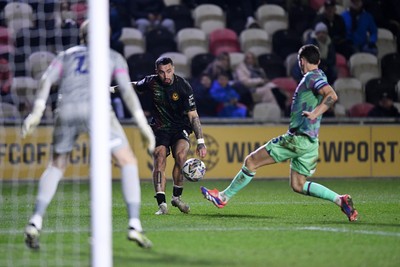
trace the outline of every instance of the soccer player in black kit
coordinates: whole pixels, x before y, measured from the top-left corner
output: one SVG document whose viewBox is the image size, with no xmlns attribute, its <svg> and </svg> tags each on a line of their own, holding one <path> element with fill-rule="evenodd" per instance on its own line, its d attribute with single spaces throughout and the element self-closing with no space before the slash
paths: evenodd
<svg viewBox="0 0 400 267">
<path fill-rule="evenodd" d="M 193 131 L 197 140 L 197 146 L 196 153 L 202 158 L 206 157 L 207 149 L 204 142 L 200 120 L 197 111 L 192 89 L 189 83 L 183 78 L 174 74 L 174 67 L 172 59 L 167 57 L 159 57 L 155 63 L 155 68 L 156 74 L 147 76 L 138 82 L 133 82 L 132 84 L 138 94 L 149 92 L 152 98 L 152 116 L 151 126 L 154 132 L 156 139 L 156 146 L 153 155 L 153 176 L 154 188 L 156 193 L 155 197 L 159 208 L 155 215 L 163 215 L 168 213 L 168 209 L 165 196 L 166 178 L 165 172 L 167 161 L 167 157 L 171 152 L 174 159 L 174 166 L 172 171 L 173 183 L 173 193 L 171 202 L 172 206 L 177 207 L 182 213 L 189 213 L 190 209 L 189 205 L 182 200 L 181 197 L 183 190 L 183 177 L 181 171 L 184 164 L 187 159 L 187 155 L 190 148 L 189 136 Z"/>
</svg>

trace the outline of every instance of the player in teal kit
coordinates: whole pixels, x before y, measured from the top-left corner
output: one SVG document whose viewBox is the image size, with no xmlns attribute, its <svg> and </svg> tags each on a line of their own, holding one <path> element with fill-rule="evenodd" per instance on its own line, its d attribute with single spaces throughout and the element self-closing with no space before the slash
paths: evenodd
<svg viewBox="0 0 400 267">
<path fill-rule="evenodd" d="M 155 63 L 155 68 L 156 74 L 147 76 L 140 81 L 132 83 L 138 93 L 150 92 L 152 99 L 152 119 L 151 124 L 156 140 L 156 146 L 153 155 L 154 166 L 153 167 L 153 176 L 154 188 L 156 193 L 155 197 L 159 208 L 155 215 L 163 215 L 168 213 L 165 194 L 166 182 L 165 172 L 167 161 L 167 157 L 171 153 L 174 159 L 174 166 L 172 172 L 173 182 L 174 182 L 171 202 L 172 206 L 177 207 L 182 213 L 189 213 L 190 209 L 189 205 L 182 200 L 181 197 L 183 190 L 183 177 L 181 171 L 186 159 L 190 147 L 189 136 L 193 131 L 197 140 L 196 152 L 202 158 L 206 156 L 207 150 L 204 141 L 199 116 L 197 112 L 192 89 L 189 83 L 183 78 L 174 74 L 174 66 L 171 58 L 165 57 L 159 57 Z"/>
<path fill-rule="evenodd" d="M 319 143 L 318 136 L 322 114 L 328 110 L 337 100 L 337 96 L 332 87 L 328 84 L 327 79 L 323 71 L 317 68 L 320 62 L 320 56 L 319 49 L 313 45 L 306 45 L 301 47 L 298 53 L 298 63 L 304 76 L 297 87 L 293 99 L 291 109 L 289 129 L 286 133 L 278 137 L 274 138 L 248 155 L 245 160 L 241 170 L 236 175 L 231 183 L 225 190 L 220 192 L 217 189 L 211 190 L 201 186 L 202 193 L 206 199 L 210 201 L 219 208 L 223 208 L 231 198 L 249 183 L 255 175 L 258 168 L 267 165 L 285 161 L 290 159 L 290 184 L 293 190 L 298 193 L 328 200 L 338 205 L 351 222 L 357 220 L 358 212 L 354 207 L 352 199 L 350 195 L 340 195 L 320 184 L 307 181 L 306 177 L 311 177 L 315 171 L 318 158 L 318 151 Z"/>
</svg>

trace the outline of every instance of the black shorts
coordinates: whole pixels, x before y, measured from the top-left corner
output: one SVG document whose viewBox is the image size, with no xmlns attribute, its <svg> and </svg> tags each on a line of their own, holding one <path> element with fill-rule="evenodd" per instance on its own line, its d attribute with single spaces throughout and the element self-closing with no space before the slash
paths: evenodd
<svg viewBox="0 0 400 267">
<path fill-rule="evenodd" d="M 156 147 L 160 146 L 161 145 L 165 146 L 167 149 L 167 157 L 170 153 L 172 147 L 176 144 L 178 140 L 183 139 L 185 139 L 190 145 L 190 141 L 189 137 L 190 131 L 186 129 L 183 129 L 183 130 L 175 132 L 170 132 L 159 130 L 158 131 L 154 133 L 156 138 Z"/>
</svg>

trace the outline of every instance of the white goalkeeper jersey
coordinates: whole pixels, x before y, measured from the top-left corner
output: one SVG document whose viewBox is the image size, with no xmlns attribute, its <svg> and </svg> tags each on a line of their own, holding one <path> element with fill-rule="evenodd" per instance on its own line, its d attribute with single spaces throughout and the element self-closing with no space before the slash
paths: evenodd
<svg viewBox="0 0 400 267">
<path fill-rule="evenodd" d="M 89 51 L 88 47 L 83 45 L 79 45 L 62 52 L 53 60 L 45 74 L 52 83 L 58 85 L 58 112 L 61 113 L 65 112 L 72 115 L 78 113 L 82 115 L 89 113 L 90 106 L 89 69 L 90 64 Z M 110 75 L 111 80 L 116 73 L 126 72 L 126 79 L 129 79 L 126 62 L 121 55 L 110 49 Z M 42 97 L 46 99 L 47 95 Z"/>
</svg>

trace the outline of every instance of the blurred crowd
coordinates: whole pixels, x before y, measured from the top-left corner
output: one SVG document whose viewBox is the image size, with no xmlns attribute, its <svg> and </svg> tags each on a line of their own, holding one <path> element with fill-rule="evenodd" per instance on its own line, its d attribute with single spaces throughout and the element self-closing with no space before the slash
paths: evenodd
<svg viewBox="0 0 400 267">
<path fill-rule="evenodd" d="M 378 117 L 399 117 L 400 54 L 398 49 L 400 37 L 400 5 L 394 0 L 379 1 L 373 0 L 228 0 L 208 1 L 194 0 L 110 0 L 110 47 L 123 55 L 127 60 L 132 81 L 153 73 L 155 58 L 168 54 L 174 59 L 176 74 L 185 77 L 192 85 L 200 117 L 248 118 L 254 117 L 261 110 L 268 120 L 268 111 L 259 108 L 264 105 L 279 111 L 278 117 L 288 117 L 292 97 L 298 83 L 302 77 L 297 62 L 297 50 L 304 44 L 314 44 L 319 47 L 321 55 L 320 67 L 339 96 L 339 103 L 325 116 Z M 79 43 L 78 27 L 87 17 L 88 5 L 86 1 L 72 0 L 27 0 L 23 1 L 0 1 L 1 14 L 0 25 L 0 76 L 1 104 L 4 115 L 11 105 L 22 116 L 27 115 L 38 79 L 57 53 Z M 118 94 L 113 94 L 112 102 L 119 119 L 130 118 L 130 114 L 120 100 Z M 185 29 L 201 31 L 206 44 L 201 47 L 199 39 L 181 41 Z M 48 104 L 47 117 L 51 118 L 57 99 L 53 97 Z M 142 106 L 149 110 L 150 105 L 148 97 L 141 96 Z M 251 32 L 263 31 L 252 42 L 248 40 Z M 201 16 L 200 7 L 208 6 L 208 16 Z M 351 79 L 359 82 L 355 88 L 350 88 Z M 222 20 L 217 16 L 218 7 L 222 12 Z M 265 34 L 265 43 L 259 40 Z"/>
</svg>

